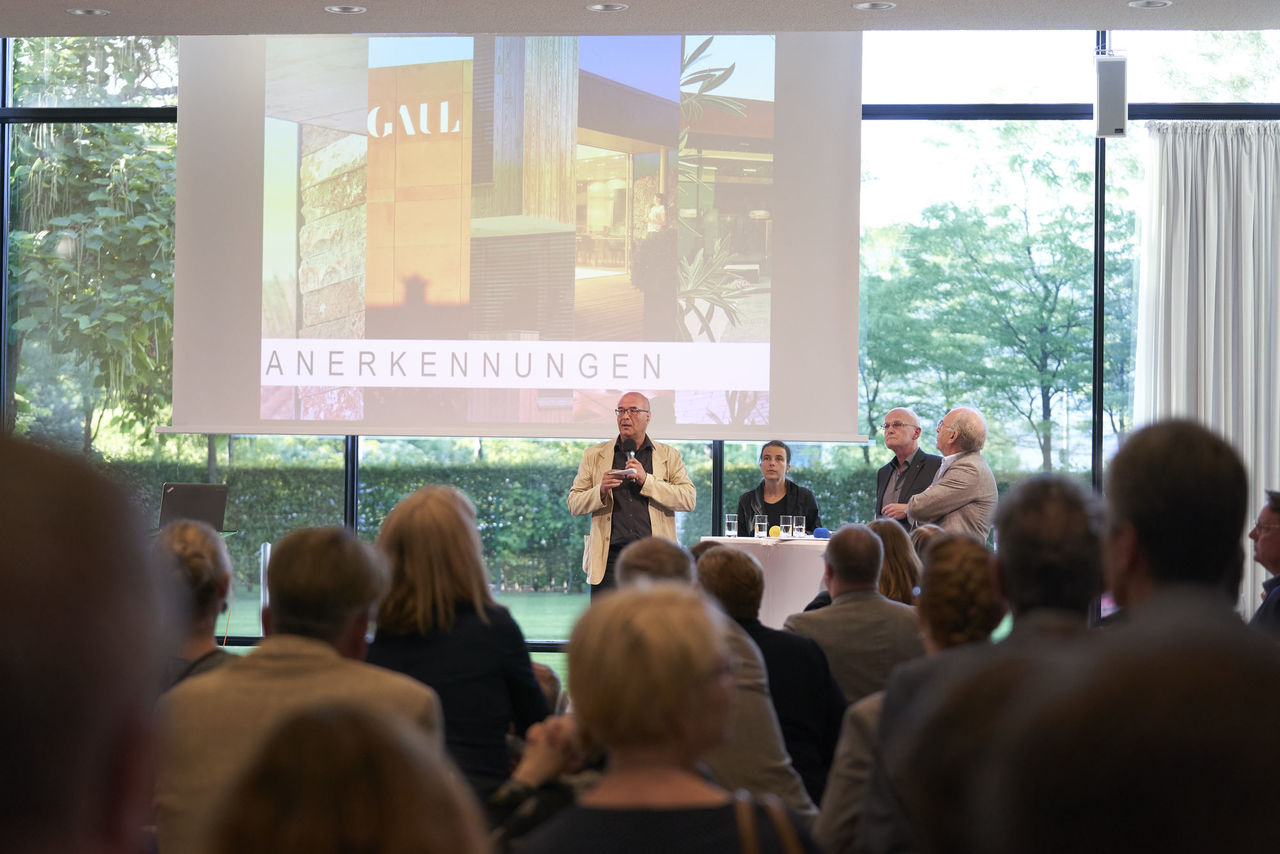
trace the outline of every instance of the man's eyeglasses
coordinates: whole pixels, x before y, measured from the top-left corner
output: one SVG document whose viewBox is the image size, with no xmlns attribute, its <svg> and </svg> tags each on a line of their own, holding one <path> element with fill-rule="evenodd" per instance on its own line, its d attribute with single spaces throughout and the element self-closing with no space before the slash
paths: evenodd
<svg viewBox="0 0 1280 854">
<path fill-rule="evenodd" d="M 888 422 L 881 425 L 883 430 L 887 431 L 890 429 L 913 428 L 917 428 L 919 425 L 898 421 Z"/>
<path fill-rule="evenodd" d="M 945 424 L 940 422 L 937 426 L 936 430 L 940 433 L 943 429 L 949 430 L 953 432 L 957 432 L 954 427 Z"/>
<path fill-rule="evenodd" d="M 615 414 L 619 417 L 626 415 L 634 417 L 642 413 L 647 413 L 650 411 L 633 407 L 627 408 L 619 408 L 615 409 Z"/>
</svg>

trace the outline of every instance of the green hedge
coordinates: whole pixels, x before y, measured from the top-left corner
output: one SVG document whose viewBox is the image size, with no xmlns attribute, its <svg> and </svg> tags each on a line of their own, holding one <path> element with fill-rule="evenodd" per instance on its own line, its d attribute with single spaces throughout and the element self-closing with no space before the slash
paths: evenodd
<svg viewBox="0 0 1280 854">
<path fill-rule="evenodd" d="M 582 537 L 588 532 L 589 518 L 570 516 L 564 501 L 576 471 L 577 459 L 558 466 L 481 463 L 465 465 L 364 465 L 360 470 L 358 529 L 366 539 L 373 539 L 381 522 L 397 501 L 426 483 L 450 483 L 465 492 L 476 504 L 482 540 L 492 576 L 504 589 L 581 591 L 585 583 L 581 571 Z M 229 492 L 226 527 L 234 532 L 227 540 L 241 585 L 257 585 L 260 544 L 274 542 L 294 528 L 342 523 L 343 472 L 339 468 L 277 467 L 273 468 L 233 468 L 226 473 Z M 825 526 L 833 529 L 847 521 L 867 521 L 873 509 L 875 470 L 869 467 L 843 470 L 810 469 L 792 472 L 797 480 L 815 492 Z M 109 472 L 129 485 L 146 519 L 157 519 L 160 487 L 164 481 L 204 481 L 208 473 L 203 466 L 128 462 L 111 464 Z M 706 461 L 689 468 L 700 499 L 694 512 L 677 515 L 680 540 L 689 546 L 711 532 L 711 465 Z M 751 464 L 725 467 L 725 512 L 734 512 L 739 494 L 759 483 L 759 469 Z M 1002 493 L 1011 478 L 997 476 Z"/>
</svg>

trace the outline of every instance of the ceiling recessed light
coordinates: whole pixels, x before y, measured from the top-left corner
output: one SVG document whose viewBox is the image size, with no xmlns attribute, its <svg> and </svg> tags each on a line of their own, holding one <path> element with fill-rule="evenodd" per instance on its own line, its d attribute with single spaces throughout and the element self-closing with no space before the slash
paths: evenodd
<svg viewBox="0 0 1280 854">
<path fill-rule="evenodd" d="M 109 11 L 104 9 L 86 8 L 82 8 L 78 9 L 67 9 L 68 14 L 80 16 L 87 16 L 91 17 L 96 16 L 105 16 L 109 14 Z"/>
<path fill-rule="evenodd" d="M 597 3 L 586 6 L 586 9 L 594 12 L 619 12 L 627 10 L 629 6 L 623 3 L 617 3 L 608 2 L 604 3 Z"/>
<path fill-rule="evenodd" d="M 884 11 L 892 9 L 896 7 L 896 3 L 890 2 L 862 2 L 854 5 L 855 9 L 863 11 Z"/>
<path fill-rule="evenodd" d="M 1152 9 L 1168 7 L 1172 5 L 1172 0 L 1130 0 L 1128 5 L 1135 8 L 1144 9 Z"/>
<path fill-rule="evenodd" d="M 354 5 L 332 5 L 323 7 L 325 11 L 333 14 L 352 15 L 367 13 L 367 7 Z"/>
</svg>

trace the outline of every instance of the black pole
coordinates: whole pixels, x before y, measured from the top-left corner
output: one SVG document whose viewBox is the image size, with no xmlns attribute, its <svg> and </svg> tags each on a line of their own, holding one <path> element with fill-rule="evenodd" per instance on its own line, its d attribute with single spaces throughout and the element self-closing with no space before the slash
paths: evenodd
<svg viewBox="0 0 1280 854">
<path fill-rule="evenodd" d="M 346 435 L 344 443 L 344 488 L 343 525 L 358 533 L 358 499 L 359 465 L 358 459 L 359 447 L 359 437 L 355 435 Z"/>
<path fill-rule="evenodd" d="M 1096 138 L 1095 144 L 1094 243 L 1092 381 L 1092 436 L 1091 483 L 1095 489 L 1101 490 L 1103 470 L 1103 446 L 1105 361 L 1104 356 L 1106 324 L 1105 319 L 1106 184 L 1106 142 L 1104 138 Z M 1109 33 L 1103 29 L 1097 32 L 1097 54 L 1106 54 L 1109 50 Z"/>
<path fill-rule="evenodd" d="M 724 440 L 712 440 L 711 445 L 712 470 L 711 527 L 711 536 L 722 536 L 724 532 L 723 523 L 724 491 Z"/>
<path fill-rule="evenodd" d="M 9 320 L 7 309 L 8 304 L 10 211 L 11 122 L 5 121 L 0 124 L 0 153 L 3 157 L 3 167 L 0 171 L 0 227 L 0 303 L 0 389 L 7 391 L 10 366 L 8 364 L 8 342 Z M 12 101 L 11 61 L 13 42 L 11 38 L 0 39 L 0 108 L 8 108 Z M 9 422 L 11 400 L 5 392 L 0 398 L 0 432 Z M 16 411 L 13 415 L 16 423 Z"/>
</svg>

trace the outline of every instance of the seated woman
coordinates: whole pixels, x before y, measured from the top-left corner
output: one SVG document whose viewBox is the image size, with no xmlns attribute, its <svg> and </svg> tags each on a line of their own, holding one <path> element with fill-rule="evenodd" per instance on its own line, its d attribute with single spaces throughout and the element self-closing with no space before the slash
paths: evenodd
<svg viewBox="0 0 1280 854">
<path fill-rule="evenodd" d="M 159 533 L 153 547 L 154 558 L 171 583 L 183 617 L 180 645 L 176 654 L 169 658 L 164 687 L 168 688 L 188 677 L 205 672 L 235 658 L 216 643 L 215 626 L 219 615 L 227 611 L 231 582 L 231 561 L 223 538 L 207 523 L 192 521 L 178 521 L 165 526 Z"/>
<path fill-rule="evenodd" d="M 528 837 L 521 854 L 594 854 L 603 850 L 621 854 L 702 852 L 747 850 L 741 843 L 755 841 L 763 854 L 818 850 L 773 797 L 754 804 L 748 795 L 737 798 L 706 780 L 696 770 L 699 756 L 725 739 L 735 686 L 722 624 L 726 618 L 698 592 L 679 584 L 659 582 L 622 590 L 594 602 L 575 627 L 569 645 L 570 690 L 582 736 L 606 749 L 609 758 L 599 784 Z"/>
<path fill-rule="evenodd" d="M 787 443 L 773 439 L 761 449 L 760 464 L 763 480 L 756 488 L 741 494 L 737 508 L 739 536 L 753 536 L 752 522 L 756 515 L 768 516 L 768 528 L 778 525 L 780 515 L 801 516 L 805 518 L 807 532 L 811 533 L 821 525 L 818 507 L 812 492 L 788 479 L 791 452 Z"/>
<path fill-rule="evenodd" d="M 256 760 L 228 793 L 210 848 L 211 854 L 340 854 L 344 852 L 420 852 L 424 854 L 482 854 L 489 851 L 476 799 L 451 765 L 416 729 L 402 721 L 356 708 L 337 705 L 311 708 L 284 722 L 269 739 Z"/>
<path fill-rule="evenodd" d="M 913 547 L 909 536 L 901 524 L 889 519 L 878 519 L 868 523 L 868 527 L 881 538 L 884 548 L 884 553 L 878 590 L 889 599 L 913 606 L 920 581 L 921 562 Z"/>
<path fill-rule="evenodd" d="M 481 799 L 486 798 L 509 776 L 506 734 L 513 723 L 519 736 L 549 713 L 547 701 L 534 674 L 521 631 L 506 609 L 491 597 L 473 503 L 454 487 L 433 485 L 421 489 L 401 501 L 386 518 L 376 542 L 391 563 L 391 589 L 378 610 L 376 635 L 366 660 L 418 679 L 438 692 L 444 715 L 446 748 Z"/>
</svg>

